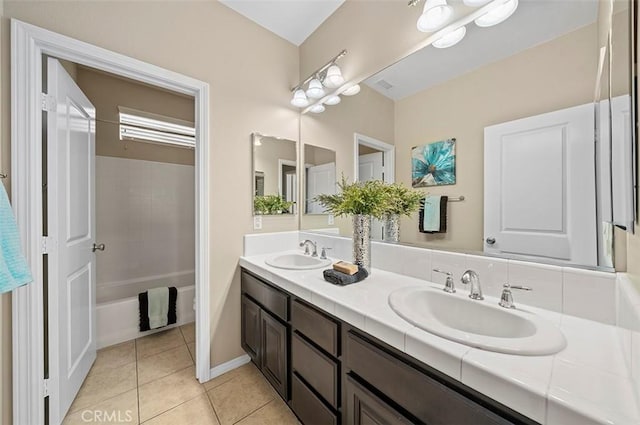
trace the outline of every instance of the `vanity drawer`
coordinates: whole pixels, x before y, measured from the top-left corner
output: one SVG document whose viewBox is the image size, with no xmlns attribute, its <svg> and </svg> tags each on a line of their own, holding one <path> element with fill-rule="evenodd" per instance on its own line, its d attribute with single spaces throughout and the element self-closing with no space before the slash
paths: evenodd
<svg viewBox="0 0 640 425">
<path fill-rule="evenodd" d="M 270 312 L 285 321 L 288 321 L 288 295 L 269 285 L 243 270 L 241 274 L 241 283 L 242 291 L 248 295 L 260 304 Z"/>
<path fill-rule="evenodd" d="M 296 372 L 321 396 L 333 407 L 337 409 L 338 403 L 338 366 L 334 360 L 327 356 L 307 342 L 295 331 L 292 340 L 292 369 Z"/>
<path fill-rule="evenodd" d="M 336 415 L 328 408 L 322 402 L 294 373 L 292 379 L 292 392 L 291 407 L 304 425 L 337 425 L 338 421 Z"/>
<path fill-rule="evenodd" d="M 327 352 L 334 356 L 338 357 L 339 325 L 335 321 L 313 308 L 295 299 L 292 305 L 292 326 L 305 336 Z"/>
<path fill-rule="evenodd" d="M 476 425 L 491 424 L 508 424 L 512 423 L 464 396 L 443 383 L 429 376 L 352 332 L 348 332 L 346 339 L 346 367 L 365 381 L 371 386 L 384 394 L 408 412 L 424 423 L 433 424 L 472 424 Z"/>
</svg>

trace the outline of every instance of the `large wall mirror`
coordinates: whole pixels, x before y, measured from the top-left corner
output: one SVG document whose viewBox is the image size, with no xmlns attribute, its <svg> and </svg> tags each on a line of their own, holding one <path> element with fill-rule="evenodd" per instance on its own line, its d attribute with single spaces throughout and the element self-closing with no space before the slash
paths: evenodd
<svg viewBox="0 0 640 425">
<path fill-rule="evenodd" d="M 335 194 L 337 189 L 336 182 L 336 153 L 332 150 L 308 144 L 304 144 L 303 153 L 304 175 L 304 184 L 305 214 L 326 214 L 323 207 L 315 199 L 318 195 L 325 194 Z"/>
<path fill-rule="evenodd" d="M 446 231 L 421 231 L 421 213 L 401 220 L 400 242 L 424 247 L 520 258 L 534 261 L 607 269 L 613 267 L 613 239 L 623 248 L 624 232 L 595 223 L 610 222 L 631 231 L 635 206 L 633 195 L 633 118 L 630 109 L 630 24 L 631 15 L 628 1 L 611 2 L 607 10 L 599 0 L 574 1 L 520 1 L 517 10 L 508 20 L 488 29 L 468 23 L 466 37 L 454 47 L 439 49 L 428 46 L 364 80 L 361 94 L 327 109 L 331 116 L 304 114 L 301 123 L 301 139 L 312 140 L 322 134 L 344 135 L 365 134 L 395 145 L 395 180 L 409 187 L 416 181 L 427 182 L 417 189 L 434 198 L 447 197 Z M 606 81 L 613 89 L 593 97 L 598 80 Z M 610 52 L 599 49 L 602 33 L 608 34 Z M 612 122 L 601 122 L 606 116 L 595 111 L 610 106 Z M 353 176 L 352 166 L 337 167 L 337 175 Z M 350 237 L 349 223 L 339 222 L 340 233 Z M 618 223 L 615 205 L 621 205 L 625 212 Z M 606 144 L 600 142 L 603 130 L 611 132 Z M 612 153 L 615 171 L 606 166 Z M 436 173 L 446 167 L 446 179 Z M 415 177 L 433 170 L 435 175 Z M 624 99 L 618 116 L 619 99 Z M 598 75 L 598 69 L 612 72 Z"/>
<path fill-rule="evenodd" d="M 271 215 L 292 214 L 296 213 L 298 193 L 297 154 L 297 143 L 291 140 L 254 133 L 251 139 L 253 150 L 252 172 L 253 180 L 253 207 L 254 215 Z"/>
</svg>

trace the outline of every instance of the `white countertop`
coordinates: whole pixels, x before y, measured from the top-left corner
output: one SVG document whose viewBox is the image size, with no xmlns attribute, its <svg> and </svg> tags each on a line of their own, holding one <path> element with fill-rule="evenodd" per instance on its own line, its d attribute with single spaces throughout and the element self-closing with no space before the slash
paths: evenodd
<svg viewBox="0 0 640 425">
<path fill-rule="evenodd" d="M 640 411 L 631 375 L 631 359 L 624 353 L 631 352 L 628 346 L 640 346 L 640 334 L 621 328 L 528 306 L 518 306 L 523 310 L 531 311 L 553 322 L 561 329 L 567 340 L 567 347 L 559 353 L 549 356 L 518 356 L 485 351 L 447 340 L 417 328 L 397 315 L 390 307 L 387 301 L 389 294 L 397 289 L 413 286 L 441 286 L 434 283 L 374 268 L 370 277 L 364 281 L 344 287 L 333 285 L 323 280 L 321 269 L 299 271 L 274 268 L 265 264 L 265 259 L 278 255 L 273 253 L 240 258 L 240 265 L 278 286 L 442 372 L 511 408 L 543 424 L 560 425 L 619 424 L 640 424 Z M 483 302 L 497 303 L 499 299 L 487 297 Z"/>
</svg>

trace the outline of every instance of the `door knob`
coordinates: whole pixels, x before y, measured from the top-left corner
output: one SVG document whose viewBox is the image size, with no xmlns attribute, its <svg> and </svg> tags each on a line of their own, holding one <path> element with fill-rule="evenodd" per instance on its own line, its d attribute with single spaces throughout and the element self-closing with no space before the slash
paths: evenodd
<svg viewBox="0 0 640 425">
<path fill-rule="evenodd" d="M 94 243 L 92 248 L 92 252 L 94 252 L 98 250 L 100 251 L 104 251 L 105 249 L 105 245 L 104 243 L 97 245 L 99 244 Z"/>
<path fill-rule="evenodd" d="M 486 243 L 489 245 L 491 245 L 495 244 L 496 241 L 495 238 L 491 237 L 489 237 L 486 239 Z"/>
</svg>

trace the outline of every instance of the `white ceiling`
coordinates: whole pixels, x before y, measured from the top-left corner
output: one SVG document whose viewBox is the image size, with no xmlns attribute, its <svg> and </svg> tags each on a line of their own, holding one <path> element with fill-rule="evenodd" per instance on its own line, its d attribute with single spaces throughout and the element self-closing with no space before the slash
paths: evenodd
<svg viewBox="0 0 640 425">
<path fill-rule="evenodd" d="M 598 0 L 520 0 L 518 9 L 507 21 L 493 27 L 481 28 L 472 23 L 467 25 L 467 35 L 458 45 L 445 49 L 439 49 L 429 46 L 409 56 L 385 69 L 366 80 L 365 84 L 391 99 L 398 100 L 466 73 L 485 65 L 508 57 L 527 49 L 551 40 L 595 21 L 597 16 Z M 390 88 L 381 87 L 390 85 Z"/>
<path fill-rule="evenodd" d="M 304 42 L 345 0 L 219 0 L 224 4 L 263 27 L 298 46 Z"/>
</svg>

